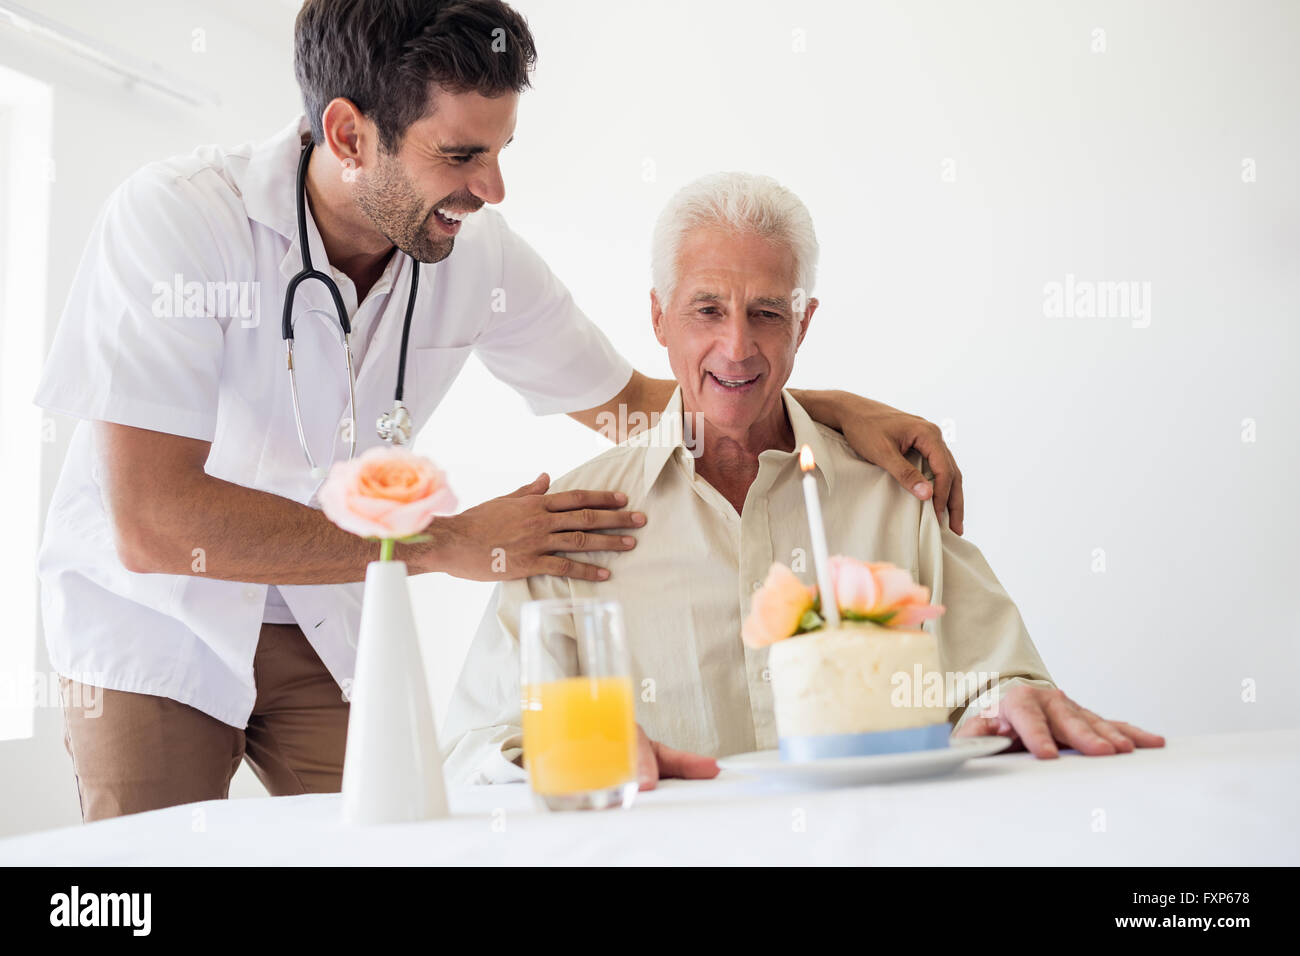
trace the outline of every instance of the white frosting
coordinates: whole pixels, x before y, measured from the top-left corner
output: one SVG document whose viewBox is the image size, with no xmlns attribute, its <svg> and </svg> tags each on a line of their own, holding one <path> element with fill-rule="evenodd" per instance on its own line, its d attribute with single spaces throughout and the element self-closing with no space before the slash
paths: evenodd
<svg viewBox="0 0 1300 956">
<path fill-rule="evenodd" d="M 922 676 L 939 672 L 939 653 L 935 635 L 922 631 L 889 630 L 868 623 L 846 622 L 839 628 L 795 636 L 771 645 L 769 659 L 778 732 L 781 737 L 861 733 L 923 726 L 947 721 L 946 707 L 920 705 L 935 702 L 934 697 L 914 692 L 917 664 Z M 894 675 L 906 674 L 906 694 L 896 690 L 902 680 Z M 895 699 L 906 705 L 896 707 Z"/>
</svg>

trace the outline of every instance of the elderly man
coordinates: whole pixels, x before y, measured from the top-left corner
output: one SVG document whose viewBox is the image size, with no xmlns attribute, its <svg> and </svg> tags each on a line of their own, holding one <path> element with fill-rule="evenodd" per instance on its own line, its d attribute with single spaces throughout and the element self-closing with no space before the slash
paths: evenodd
<svg viewBox="0 0 1300 956">
<path fill-rule="evenodd" d="M 556 487 L 619 490 L 648 518 L 631 551 L 598 551 L 597 562 L 616 571 L 605 581 L 539 576 L 499 586 L 471 648 L 448 717 L 448 774 L 456 783 L 522 780 L 518 643 L 519 608 L 528 599 L 591 596 L 622 601 L 634 679 L 655 690 L 637 702 L 643 789 L 664 776 L 713 776 L 718 756 L 774 747 L 777 739 L 765 650 L 744 646 L 740 629 L 751 595 L 772 563 L 811 552 L 796 451 L 806 443 L 814 452 L 831 551 L 908 568 L 948 611 L 935 625 L 946 671 L 998 674 L 991 686 L 973 688 L 948 714 L 956 735 L 1006 734 L 1039 757 L 1055 757 L 1059 743 L 1093 756 L 1164 744 L 1162 738 L 1125 723 L 1107 721 L 1077 705 L 1054 686 L 1012 602 L 976 547 L 941 525 L 932 511 L 854 453 L 840 434 L 815 422 L 784 387 L 818 304 L 812 293 L 818 247 L 810 215 L 798 198 L 770 178 L 734 173 L 708 176 L 682 189 L 662 212 L 654 234 L 651 315 L 656 338 L 666 348 L 678 386 L 656 426 L 571 472 Z"/>
</svg>

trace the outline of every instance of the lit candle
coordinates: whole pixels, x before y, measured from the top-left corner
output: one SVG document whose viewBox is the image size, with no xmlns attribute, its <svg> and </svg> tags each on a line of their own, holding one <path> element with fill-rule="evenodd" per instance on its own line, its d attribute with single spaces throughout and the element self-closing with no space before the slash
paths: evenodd
<svg viewBox="0 0 1300 956">
<path fill-rule="evenodd" d="M 815 463 L 813 454 L 809 446 L 803 445 L 800 454 L 800 467 L 803 472 L 803 486 L 812 542 L 816 576 L 821 597 L 821 614 L 829 629 L 840 626 L 840 618 L 830 575 L 828 549 L 816 478 L 813 472 Z"/>
</svg>

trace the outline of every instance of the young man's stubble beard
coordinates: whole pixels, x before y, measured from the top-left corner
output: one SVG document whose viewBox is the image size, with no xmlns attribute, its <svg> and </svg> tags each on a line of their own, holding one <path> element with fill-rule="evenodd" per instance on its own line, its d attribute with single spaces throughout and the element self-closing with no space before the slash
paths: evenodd
<svg viewBox="0 0 1300 956">
<path fill-rule="evenodd" d="M 356 194 L 357 204 L 379 232 L 403 252 L 422 263 L 437 263 L 451 254 L 455 237 L 445 236 L 434 238 L 430 221 L 437 206 L 430 206 L 427 212 L 421 212 L 422 202 L 420 196 L 406 175 L 398 159 L 381 148 L 377 165 L 372 174 L 360 178 Z"/>
</svg>

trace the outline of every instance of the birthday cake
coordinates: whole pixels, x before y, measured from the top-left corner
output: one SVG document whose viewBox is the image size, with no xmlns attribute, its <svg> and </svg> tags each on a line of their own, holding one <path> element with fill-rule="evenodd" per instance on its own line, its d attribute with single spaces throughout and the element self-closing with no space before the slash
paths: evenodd
<svg viewBox="0 0 1300 956">
<path fill-rule="evenodd" d="M 921 623 L 942 613 L 943 607 L 928 605 L 929 589 L 914 584 L 909 573 L 887 564 L 870 564 L 836 556 L 829 563 L 840 623 L 829 627 L 818 595 L 781 564 L 774 564 L 763 587 L 755 595 L 742 632 L 747 645 L 767 648 L 781 758 L 790 761 L 903 752 L 947 747 L 950 729 L 942 693 L 933 693 L 936 683 L 942 688 L 939 651 L 936 636 L 919 628 Z"/>
</svg>

